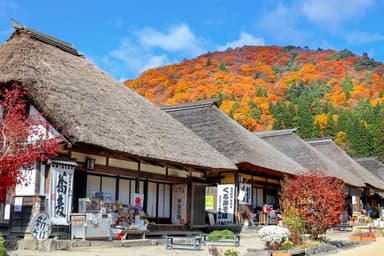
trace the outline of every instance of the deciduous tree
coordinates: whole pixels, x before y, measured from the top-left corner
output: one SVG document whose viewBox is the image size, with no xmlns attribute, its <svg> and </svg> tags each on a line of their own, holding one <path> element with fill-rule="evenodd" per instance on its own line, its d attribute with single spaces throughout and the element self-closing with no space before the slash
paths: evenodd
<svg viewBox="0 0 384 256">
<path fill-rule="evenodd" d="M 42 159 L 46 159 L 46 154 L 57 154 L 59 139 L 53 136 L 49 137 L 46 129 L 48 126 L 47 122 L 39 115 L 29 115 L 27 105 L 25 98 L 27 93 L 21 86 L 15 84 L 8 88 L 0 88 L 0 95 L 0 157 L 0 201 L 4 202 L 5 196 L 7 191 L 15 186 L 19 182 L 23 182 L 23 174 L 21 168 L 25 169 L 32 168 L 36 161 Z"/>
<path fill-rule="evenodd" d="M 281 196 L 283 209 L 288 206 L 291 211 L 291 207 L 295 207 L 301 218 L 306 224 L 306 230 L 311 236 L 311 237 L 316 239 L 328 229 L 334 226 L 340 222 L 344 206 L 343 182 L 337 178 L 325 176 L 318 172 L 312 172 L 294 177 L 286 177 L 283 182 L 282 187 L 282 194 Z"/>
</svg>

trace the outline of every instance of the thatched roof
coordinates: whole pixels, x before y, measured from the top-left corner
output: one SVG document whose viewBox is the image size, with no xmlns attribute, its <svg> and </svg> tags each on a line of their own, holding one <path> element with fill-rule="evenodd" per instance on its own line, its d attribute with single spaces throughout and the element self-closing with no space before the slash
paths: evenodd
<svg viewBox="0 0 384 256">
<path fill-rule="evenodd" d="M 297 129 L 291 129 L 289 130 L 270 131 L 262 132 L 256 132 L 255 135 L 264 140 L 302 165 L 309 170 L 323 172 L 325 175 L 339 178 L 350 185 L 362 187 L 366 185 L 357 177 L 347 172 L 344 168 L 333 161 L 308 144 L 294 133 Z"/>
<path fill-rule="evenodd" d="M 384 180 L 384 164 L 378 160 L 374 157 L 367 157 L 363 158 L 357 158 L 353 159 L 355 160 L 362 166 L 373 174 L 377 177 L 382 180 Z"/>
<path fill-rule="evenodd" d="M 164 107 L 162 109 L 189 128 L 196 134 L 231 160 L 234 164 L 247 163 L 256 166 L 283 173 L 296 174 L 305 170 L 303 167 L 262 140 L 256 137 L 250 132 L 218 109 L 214 99 L 195 103 L 182 104 Z"/>
<path fill-rule="evenodd" d="M 144 98 L 140 96 L 117 81 L 72 49 L 70 45 L 61 45 L 62 41 L 58 40 L 52 42 L 52 37 L 46 37 L 41 33 L 37 35 L 33 31 L 23 27 L 16 30 L 5 44 L 0 45 L 0 86 L 14 82 L 19 82 L 27 89 L 31 100 L 38 110 L 45 114 L 52 125 L 73 142 L 88 145 L 92 145 L 116 152 L 150 160 L 157 160 L 198 168 L 236 169 L 236 167 L 226 158 L 192 132 Z"/>
<path fill-rule="evenodd" d="M 328 138 L 324 138 L 320 139 L 316 139 L 308 140 L 306 142 L 318 150 L 332 160 L 337 163 L 350 173 L 357 177 L 362 181 L 367 184 L 378 189 L 384 190 L 384 184 L 383 180 L 379 179 L 369 171 L 353 159 L 343 150 L 334 143 L 332 139 Z"/>
</svg>

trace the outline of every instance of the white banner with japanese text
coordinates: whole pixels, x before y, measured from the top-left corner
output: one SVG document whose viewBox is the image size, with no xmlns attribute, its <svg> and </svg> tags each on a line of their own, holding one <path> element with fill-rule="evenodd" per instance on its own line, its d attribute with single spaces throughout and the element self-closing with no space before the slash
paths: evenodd
<svg viewBox="0 0 384 256">
<path fill-rule="evenodd" d="M 217 185 L 217 223 L 233 223 L 234 217 L 234 209 L 235 185 L 233 184 L 226 184 L 222 185 Z"/>
<path fill-rule="evenodd" d="M 15 192 L 17 196 L 31 196 L 35 195 L 36 173 L 37 172 L 36 167 L 36 162 L 34 165 L 29 168 L 22 168 L 20 169 L 21 173 L 21 177 L 19 178 L 16 186 L 16 190 Z"/>
<path fill-rule="evenodd" d="M 60 225 L 69 225 L 70 221 L 70 216 L 72 204 L 73 181 L 74 171 L 74 167 L 65 165 L 57 164 L 52 164 L 50 170 L 50 206 L 49 210 L 51 218 L 53 224 Z"/>
<path fill-rule="evenodd" d="M 251 205 L 252 203 L 252 185 L 250 184 L 240 183 L 242 184 L 239 184 L 240 189 L 239 194 L 239 195 L 242 194 L 242 195 L 239 199 L 239 204 Z"/>
</svg>

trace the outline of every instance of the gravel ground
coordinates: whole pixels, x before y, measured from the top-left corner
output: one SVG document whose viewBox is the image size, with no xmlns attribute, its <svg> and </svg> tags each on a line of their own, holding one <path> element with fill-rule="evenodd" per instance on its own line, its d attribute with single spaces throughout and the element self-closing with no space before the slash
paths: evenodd
<svg viewBox="0 0 384 256">
<path fill-rule="evenodd" d="M 74 248 L 69 250 L 51 251 L 52 252 L 39 251 L 34 251 L 20 250 L 10 251 L 8 255 L 13 256 L 60 256 L 77 255 L 81 256 L 85 255 L 102 256 L 106 255 L 111 256 L 133 255 L 138 256 L 171 256 L 176 255 L 180 256 L 185 255 L 208 256 L 208 245 L 202 247 L 201 251 L 196 251 L 185 249 L 177 249 L 167 250 L 163 244 L 159 244 L 154 246 L 115 247 L 111 244 L 105 243 L 101 246 L 83 247 Z M 347 249 L 337 250 L 327 255 L 335 256 L 359 256 L 363 255 L 376 256 L 380 256 L 384 255 L 384 238 L 377 238 L 376 242 L 367 243 L 362 245 Z M 237 248 L 239 251 L 241 256 L 246 254 L 248 248 L 260 249 L 264 247 L 264 243 L 257 238 L 255 232 L 248 231 L 247 233 L 241 236 L 241 245 Z M 341 240 L 348 239 L 350 233 L 346 232 L 332 232 L 327 234 L 327 237 L 333 240 Z M 231 247 L 221 245 L 219 248 L 224 248 Z"/>
</svg>

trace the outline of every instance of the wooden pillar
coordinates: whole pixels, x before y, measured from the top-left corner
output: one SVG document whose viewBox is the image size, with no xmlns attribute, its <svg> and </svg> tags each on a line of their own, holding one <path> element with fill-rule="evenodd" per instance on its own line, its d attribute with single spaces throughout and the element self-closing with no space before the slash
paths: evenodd
<svg viewBox="0 0 384 256">
<path fill-rule="evenodd" d="M 234 205 L 235 209 L 234 210 L 235 224 L 239 224 L 241 223 L 241 219 L 239 205 L 239 201 L 237 199 L 239 191 L 239 177 L 237 169 L 234 174 L 235 188 L 235 192 Z"/>
<path fill-rule="evenodd" d="M 141 167 L 141 163 L 139 160 L 138 165 L 138 172 L 137 176 L 135 180 L 136 180 L 135 185 L 135 193 L 139 193 L 140 191 L 140 175 Z"/>
<path fill-rule="evenodd" d="M 187 177 L 187 212 L 186 223 L 190 228 L 191 226 L 191 219 L 192 213 L 191 215 L 192 207 L 192 173 L 190 170 L 189 173 Z"/>
</svg>

